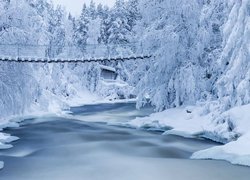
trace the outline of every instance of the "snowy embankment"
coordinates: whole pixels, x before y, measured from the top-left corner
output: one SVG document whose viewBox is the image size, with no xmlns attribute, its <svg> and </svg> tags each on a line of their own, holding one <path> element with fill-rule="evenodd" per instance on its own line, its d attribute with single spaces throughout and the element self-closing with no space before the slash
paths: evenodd
<svg viewBox="0 0 250 180">
<path fill-rule="evenodd" d="M 0 132 L 0 150 L 3 149 L 8 149 L 13 147 L 10 143 L 19 139 L 18 137 L 12 136 L 11 135 Z M 1 132 L 4 128 L 11 127 L 17 127 L 19 126 L 18 123 L 12 122 L 10 120 L 6 120 L 4 121 L 0 121 L 0 130 Z M 0 168 L 1 170 L 4 166 L 4 162 L 0 161 Z"/>
<path fill-rule="evenodd" d="M 48 90 L 43 90 L 43 92 L 39 99 L 35 102 L 31 104 L 29 108 L 25 110 L 21 113 L 11 116 L 7 116 L 1 117 L 0 121 L 0 150 L 14 147 L 10 143 L 19 139 L 19 138 L 1 132 L 2 131 L 7 128 L 14 128 L 19 127 L 19 123 L 25 119 L 29 119 L 35 117 L 58 116 L 65 116 L 69 107 L 86 105 L 87 104 L 97 104 L 114 102 L 128 102 L 132 101 L 135 102 L 135 99 L 119 99 L 119 95 L 126 97 L 126 91 L 129 95 L 129 86 L 121 81 L 113 81 L 109 83 L 101 80 L 98 87 L 102 93 L 98 95 L 96 93 L 92 93 L 87 90 L 82 90 L 82 89 L 77 91 L 75 87 L 70 84 L 67 86 L 70 86 L 70 97 L 65 97 L 62 93 L 55 94 Z M 0 161 L 0 169 L 4 167 L 4 163 Z"/>
<path fill-rule="evenodd" d="M 221 119 L 227 118 L 231 118 L 230 119 L 233 124 L 235 133 L 240 137 L 236 140 L 231 138 L 231 142 L 219 147 L 215 147 L 205 150 L 197 152 L 193 154 L 192 158 L 197 159 L 216 159 L 225 160 L 229 161 L 234 164 L 238 164 L 243 165 L 250 166 L 250 133 L 250 113 L 249 115 L 250 109 L 250 105 L 244 105 L 246 106 L 242 106 L 236 107 L 226 112 L 221 115 Z"/>
<path fill-rule="evenodd" d="M 23 112 L 15 115 L 2 117 L 0 119 L 0 149 L 8 149 L 13 147 L 10 143 L 19 139 L 18 137 L 12 136 L 8 134 L 4 133 L 1 132 L 2 131 L 7 128 L 14 128 L 19 127 L 19 123 L 25 119 L 28 119 L 33 117 L 37 117 L 41 116 L 42 117 L 54 115 L 52 116 L 60 116 L 64 114 L 64 108 L 67 108 L 74 105 L 74 106 L 79 105 L 85 104 L 96 103 L 100 101 L 100 97 L 96 95 L 92 94 L 87 91 L 83 91 L 81 92 L 79 91 L 76 97 L 71 99 L 67 99 L 62 97 L 57 97 L 48 91 L 44 94 L 50 98 L 45 99 L 41 99 L 42 104 L 37 103 L 34 103 L 30 105 L 30 107 Z M 0 169 L 4 168 L 4 163 L 0 161 Z M 44 107 L 44 103 L 45 104 L 47 104 L 47 108 Z M 50 101 L 47 100 L 50 99 Z"/>
<path fill-rule="evenodd" d="M 226 160 L 234 164 L 245 165 L 250 166 L 250 146 L 249 142 L 250 138 L 250 120 L 250 105 L 246 105 L 244 106 L 236 107 L 232 109 L 221 114 L 215 113 L 216 106 L 214 106 L 214 112 L 206 115 L 206 108 L 198 107 L 192 107 L 169 109 L 163 112 L 155 113 L 148 117 L 141 118 L 137 118 L 128 123 L 128 125 L 138 128 L 149 128 L 166 130 L 163 135 L 172 134 L 178 135 L 186 137 L 202 137 L 210 139 L 214 141 L 220 142 L 225 145 L 215 147 L 194 153 L 191 158 L 196 159 L 215 159 Z"/>
</svg>

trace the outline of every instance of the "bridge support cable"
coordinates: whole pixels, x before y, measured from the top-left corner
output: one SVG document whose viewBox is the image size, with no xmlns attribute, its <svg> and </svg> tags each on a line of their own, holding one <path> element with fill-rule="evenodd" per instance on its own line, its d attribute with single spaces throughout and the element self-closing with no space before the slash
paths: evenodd
<svg viewBox="0 0 250 180">
<path fill-rule="evenodd" d="M 133 44 L 94 45 L 87 45 L 82 49 L 77 48 L 79 47 L 73 46 L 65 46 L 61 47 L 57 46 L 39 45 L 19 45 L 14 44 L 12 45 L 4 44 L 0 44 L 0 62 L 5 62 L 28 63 L 77 63 L 98 62 L 115 61 L 119 61 L 142 60 L 149 59 L 153 56 L 149 53 L 144 52 L 142 44 L 137 44 L 133 43 Z"/>
</svg>

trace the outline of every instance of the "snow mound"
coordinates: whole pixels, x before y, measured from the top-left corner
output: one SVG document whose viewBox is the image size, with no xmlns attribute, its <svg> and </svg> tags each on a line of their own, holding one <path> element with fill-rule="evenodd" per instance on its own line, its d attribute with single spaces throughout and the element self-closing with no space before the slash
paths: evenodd
<svg viewBox="0 0 250 180">
<path fill-rule="evenodd" d="M 4 166 L 4 162 L 0 161 L 0 168 L 1 170 Z"/>
<path fill-rule="evenodd" d="M 179 108 L 169 109 L 162 112 L 152 114 L 149 117 L 137 118 L 125 124 L 137 128 L 145 128 L 143 129 L 155 128 L 165 130 L 163 135 L 172 134 L 190 138 L 195 137 L 203 137 L 215 141 L 223 143 L 225 145 L 218 146 L 208 149 L 204 150 L 194 153 L 191 158 L 196 159 L 215 159 L 226 160 L 234 164 L 237 164 L 250 166 L 250 133 L 249 129 L 250 125 L 250 105 L 246 105 L 233 108 L 221 114 L 219 111 L 214 110 L 216 106 L 210 108 L 211 112 L 207 114 L 207 106 L 198 106 L 196 107 L 192 106 L 183 108 Z"/>
<path fill-rule="evenodd" d="M 11 145 L 7 143 L 10 143 L 19 139 L 18 137 L 12 136 L 8 134 L 2 133 L 0 131 L 0 150 L 3 149 L 8 149 L 14 147 Z"/>
<path fill-rule="evenodd" d="M 0 142 L 5 143 L 9 143 L 17 140 L 20 138 L 13 136 L 8 135 L 10 134 L 0 133 L 0 134 Z"/>
<path fill-rule="evenodd" d="M 250 144 L 248 143 L 250 139 L 250 134 L 248 134 L 241 137 L 236 141 L 234 141 L 222 146 L 218 146 L 208 149 L 200 151 L 194 153 L 191 158 L 194 159 L 210 159 L 225 160 L 231 162 L 232 164 L 236 164 L 241 165 L 250 166 Z"/>
<path fill-rule="evenodd" d="M 243 165 L 250 166 L 250 133 L 249 129 L 250 125 L 250 105 L 244 105 L 246 106 L 242 106 L 236 107 L 222 114 L 218 119 L 223 119 L 226 117 L 230 117 L 231 120 L 235 127 L 234 129 L 240 137 L 237 139 L 231 139 L 231 142 L 228 143 L 222 146 L 216 147 L 211 148 L 206 150 L 200 151 L 193 154 L 192 158 L 197 159 L 217 159 L 226 160 L 234 164 L 238 164 Z M 228 129 L 229 132 L 232 129 Z"/>
<path fill-rule="evenodd" d="M 185 134 L 185 136 L 194 136 L 195 134 L 199 134 L 203 132 L 205 127 L 209 125 L 206 120 L 207 119 L 199 115 L 199 110 L 201 109 L 196 109 L 195 111 L 191 113 L 191 111 L 187 109 L 193 109 L 193 107 L 189 107 L 187 108 L 175 108 L 166 110 L 162 112 L 152 114 L 149 117 L 137 118 L 127 123 L 131 126 L 137 128 L 149 127 L 166 129 L 168 130 L 164 133 L 167 134 Z"/>
</svg>

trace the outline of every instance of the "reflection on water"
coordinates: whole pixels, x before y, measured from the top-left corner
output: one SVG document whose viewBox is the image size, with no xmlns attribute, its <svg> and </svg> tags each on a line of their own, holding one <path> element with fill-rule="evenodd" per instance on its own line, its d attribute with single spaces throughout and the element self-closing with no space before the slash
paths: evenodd
<svg viewBox="0 0 250 180">
<path fill-rule="evenodd" d="M 195 151 L 213 146 L 217 144 L 210 141 L 202 140 L 188 139 L 176 136 L 163 136 L 158 132 L 149 132 L 114 126 L 110 126 L 102 122 L 109 121 L 114 115 L 118 121 L 122 121 L 131 118 L 136 114 L 142 116 L 148 114 L 150 108 L 139 111 L 135 110 L 134 104 L 106 104 L 81 107 L 71 109 L 74 115 L 80 115 L 86 117 L 86 121 L 78 121 L 52 117 L 37 121 L 34 119 L 26 120 L 21 128 L 5 130 L 7 132 L 22 139 L 13 143 L 14 148 L 0 151 L 0 157 L 5 163 L 5 168 L 0 171 L 0 180 L 93 180 L 135 180 L 144 179 L 148 180 L 163 179 L 175 180 L 192 179 L 235 180 L 248 179 L 250 172 L 249 168 L 238 166 L 234 166 L 226 162 L 218 161 L 203 161 L 189 160 L 190 155 Z M 98 120 L 102 114 L 106 114 L 105 120 Z M 98 122 L 88 122 L 94 120 L 95 118 Z"/>
</svg>

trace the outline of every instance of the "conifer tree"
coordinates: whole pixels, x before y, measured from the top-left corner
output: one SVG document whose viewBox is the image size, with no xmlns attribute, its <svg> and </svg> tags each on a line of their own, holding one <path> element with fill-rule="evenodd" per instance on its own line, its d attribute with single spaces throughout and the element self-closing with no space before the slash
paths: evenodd
<svg viewBox="0 0 250 180">
<path fill-rule="evenodd" d="M 101 16 L 100 15 L 101 21 L 100 32 L 100 36 L 98 40 L 99 43 L 106 44 L 108 43 L 108 41 L 110 34 L 109 29 L 111 25 L 111 16 L 109 8 L 110 7 L 104 6 L 103 9 Z"/>
<path fill-rule="evenodd" d="M 124 0 L 116 0 L 115 6 L 111 16 L 112 21 L 108 31 L 110 35 L 108 39 L 108 43 L 117 44 L 121 44 L 129 42 L 128 37 L 131 33 L 130 32 L 130 28 L 128 23 L 128 19 L 126 7 L 126 4 Z"/>
<path fill-rule="evenodd" d="M 139 12 L 138 5 L 138 0 L 129 0 L 127 3 L 127 8 L 126 6 L 127 12 L 128 23 L 130 30 L 131 32 L 134 26 L 135 26 L 137 21 L 141 19 L 140 10 Z"/>
<path fill-rule="evenodd" d="M 63 48 L 65 44 L 65 38 L 66 40 L 65 33 L 65 28 L 63 22 L 65 12 L 64 11 L 61 6 L 56 6 L 58 7 L 54 10 L 50 11 L 50 17 L 49 21 L 48 32 L 50 33 L 49 48 L 49 57 L 54 57 L 59 54 L 62 53 Z"/>
<path fill-rule="evenodd" d="M 89 20 L 87 8 L 86 4 L 84 4 L 82 10 L 80 18 L 76 21 L 74 32 L 74 40 L 76 44 L 82 52 L 83 53 L 86 49 L 86 45 L 88 37 L 88 28 Z"/>
<path fill-rule="evenodd" d="M 88 13 L 90 14 L 88 14 L 91 19 L 93 20 L 97 18 L 97 14 L 96 5 L 93 0 L 91 0 L 90 5 L 88 9 Z"/>
</svg>

